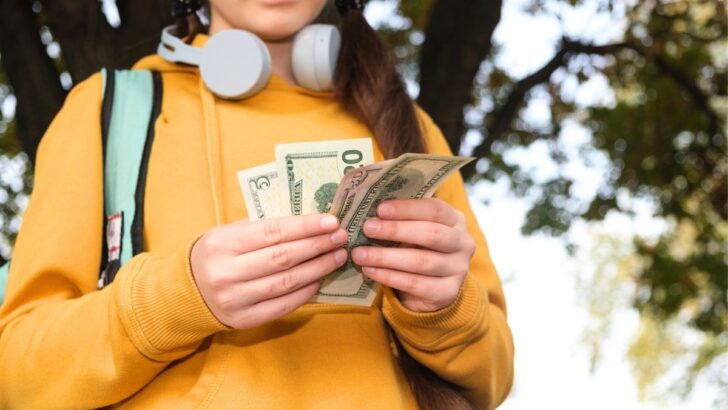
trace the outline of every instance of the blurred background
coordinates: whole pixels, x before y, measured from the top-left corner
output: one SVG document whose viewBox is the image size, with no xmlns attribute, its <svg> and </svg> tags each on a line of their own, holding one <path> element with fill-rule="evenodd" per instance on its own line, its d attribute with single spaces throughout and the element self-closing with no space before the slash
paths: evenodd
<svg viewBox="0 0 728 410">
<path fill-rule="evenodd" d="M 392 46 L 411 94 L 442 129 L 454 151 L 480 159 L 464 171 L 472 202 L 504 284 L 516 346 L 516 383 L 503 409 L 562 408 L 619 409 L 728 409 L 728 320 L 726 289 L 728 285 L 728 217 L 726 136 L 728 44 L 724 1 L 516 0 L 371 0 L 365 13 L 370 22 Z M 171 23 L 168 0 L 94 0 L 58 1 L 0 0 L 0 265 L 9 257 L 32 187 L 32 172 L 37 144 L 71 87 L 103 67 L 125 68 L 156 49 L 161 27 Z M 336 19 L 330 9 L 323 19 Z"/>
</svg>

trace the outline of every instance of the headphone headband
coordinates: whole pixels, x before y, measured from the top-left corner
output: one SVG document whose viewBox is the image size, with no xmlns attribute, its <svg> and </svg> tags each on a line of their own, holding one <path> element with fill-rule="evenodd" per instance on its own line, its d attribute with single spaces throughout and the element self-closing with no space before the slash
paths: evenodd
<svg viewBox="0 0 728 410">
<path fill-rule="evenodd" d="M 175 35 L 176 27 L 173 25 L 163 28 L 161 36 L 161 41 L 157 50 L 158 54 L 168 61 L 178 63 L 183 63 L 193 65 L 199 65 L 201 61 L 201 49 L 191 46 L 187 44 Z"/>
</svg>

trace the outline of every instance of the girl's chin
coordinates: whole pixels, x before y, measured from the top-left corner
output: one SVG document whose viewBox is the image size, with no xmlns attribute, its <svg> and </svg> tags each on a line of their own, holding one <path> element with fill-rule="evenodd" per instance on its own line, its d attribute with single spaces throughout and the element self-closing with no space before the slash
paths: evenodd
<svg viewBox="0 0 728 410">
<path fill-rule="evenodd" d="M 291 38 L 293 36 L 305 25 L 300 22 L 283 21 L 277 20 L 279 21 L 271 21 L 266 24 L 259 21 L 256 22 L 255 26 L 251 28 L 256 35 L 265 41 L 279 41 Z"/>
</svg>

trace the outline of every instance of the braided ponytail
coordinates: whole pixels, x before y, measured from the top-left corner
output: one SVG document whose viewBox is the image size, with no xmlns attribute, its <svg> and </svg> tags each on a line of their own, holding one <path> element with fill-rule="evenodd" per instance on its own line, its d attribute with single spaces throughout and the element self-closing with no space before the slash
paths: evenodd
<svg viewBox="0 0 728 410">
<path fill-rule="evenodd" d="M 341 30 L 342 42 L 334 79 L 335 94 L 345 109 L 365 123 L 372 131 L 385 157 L 392 158 L 406 152 L 421 153 L 425 151 L 425 146 L 420 130 L 412 100 L 406 92 L 404 83 L 396 70 L 393 56 L 389 50 L 366 20 L 360 9 L 350 9 L 344 13 Z"/>
<path fill-rule="evenodd" d="M 346 110 L 364 122 L 372 131 L 386 158 L 394 158 L 405 152 L 425 153 L 425 145 L 412 100 L 406 92 L 404 83 L 397 71 L 392 54 L 363 16 L 361 0 L 337 1 L 337 6 L 343 17 L 341 32 L 342 42 L 334 80 L 335 95 Z M 473 407 L 456 388 L 410 356 L 389 328 L 398 351 L 397 358 L 418 403 L 421 410 L 451 410 L 472 409 Z"/>
</svg>

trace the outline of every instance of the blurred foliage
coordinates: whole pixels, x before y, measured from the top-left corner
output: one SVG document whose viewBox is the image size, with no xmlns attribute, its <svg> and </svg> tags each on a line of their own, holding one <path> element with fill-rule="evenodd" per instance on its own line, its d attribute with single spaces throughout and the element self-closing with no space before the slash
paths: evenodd
<svg viewBox="0 0 728 410">
<path fill-rule="evenodd" d="M 587 308 L 590 319 L 583 333 L 584 341 L 591 353 L 591 370 L 595 370 L 605 353 L 604 345 L 616 337 L 633 340 L 626 353 L 634 374 L 640 397 L 665 406 L 675 397 L 686 398 L 697 383 L 714 386 L 716 395 L 707 399 L 714 401 L 715 408 L 726 408 L 728 404 L 728 358 L 724 333 L 717 335 L 697 329 L 690 321 L 700 300 L 694 299 L 685 303 L 680 312 L 669 320 L 645 310 L 640 316 L 636 335 L 614 335 L 615 328 L 630 328 L 624 321 L 630 319 L 622 314 L 618 318 L 616 313 L 628 311 L 636 294 L 645 296 L 647 291 L 638 285 L 637 279 L 649 261 L 636 251 L 637 245 L 623 234 L 612 232 L 606 225 L 595 225 L 590 228 L 587 243 L 582 244 L 576 255 L 579 266 L 589 268 L 579 270 L 577 286 L 580 304 Z M 678 227 L 675 246 L 682 247 L 693 242 L 694 230 L 686 226 Z"/>
<path fill-rule="evenodd" d="M 633 214 L 636 201 L 651 203 L 654 217 L 665 221 L 667 228 L 657 237 L 634 237 L 632 247 L 634 268 L 607 282 L 595 275 L 590 302 L 592 313 L 610 320 L 614 306 L 613 293 L 625 280 L 632 284 L 631 303 L 642 315 L 643 325 L 629 355 L 642 393 L 662 385 L 671 363 L 688 360 L 680 385 L 663 386 L 661 393 L 689 394 L 696 379 L 722 356 L 723 366 L 728 349 L 728 317 L 726 290 L 728 286 L 728 251 L 726 127 L 728 47 L 725 4 L 715 1 L 647 1 L 636 3 L 626 11 L 627 25 L 622 41 L 630 45 L 610 54 L 574 58 L 543 87 L 550 101 L 550 124 L 536 128 L 520 118 L 515 120 L 509 136 L 495 144 L 488 168 L 481 178 L 493 180 L 504 174 L 509 176 L 514 192 L 535 199 L 523 229 L 525 233 L 544 232 L 556 235 L 566 234 L 575 220 L 602 221 L 612 212 Z M 582 147 L 583 162 L 588 164 L 595 151 L 604 155 L 609 162 L 603 185 L 592 199 L 574 204 L 574 180 L 563 172 L 544 182 L 507 159 L 511 149 L 546 141 L 553 162 L 563 169 L 568 156 L 560 137 L 561 126 L 574 119 L 591 132 L 590 146 Z M 614 92 L 614 103 L 593 106 L 579 105 L 566 89 L 572 81 L 581 84 L 603 75 Z M 496 68 L 483 85 L 496 107 L 506 95 L 515 80 Z M 690 331 L 698 333 L 703 342 L 692 350 L 686 349 L 680 335 Z M 725 392 L 726 380 L 714 377 L 709 380 Z M 591 341 L 601 340 L 604 334 L 591 330 Z M 535 5 L 535 10 L 548 9 L 546 0 Z M 610 260 L 606 263 L 613 268 L 623 261 Z M 615 5 L 611 2 L 602 2 L 606 10 Z M 673 330 L 679 322 L 681 331 Z"/>
<path fill-rule="evenodd" d="M 642 391 L 659 382 L 662 373 L 660 355 L 668 356 L 670 364 L 680 358 L 691 362 L 679 387 L 669 390 L 683 396 L 690 392 L 695 379 L 719 356 L 728 353 L 728 317 L 726 290 L 728 286 L 728 223 L 726 215 L 728 161 L 726 157 L 726 46 L 726 8 L 719 2 L 681 1 L 639 5 L 630 11 L 627 40 L 643 45 L 649 53 L 658 54 L 695 84 L 707 97 L 705 103 L 715 114 L 714 119 L 654 60 L 627 50 L 615 55 L 614 63 L 603 70 L 617 94 L 617 106 L 590 108 L 585 123 L 592 131 L 594 147 L 607 153 L 616 168 L 610 179 L 613 194 L 599 195 L 583 216 L 588 219 L 602 219 L 608 209 L 621 209 L 617 196 L 618 189 L 625 189 L 631 196 L 647 198 L 655 203 L 655 216 L 665 218 L 671 227 L 655 241 L 637 238 L 634 251 L 643 258 L 642 267 L 633 277 L 636 287 L 634 304 L 644 316 L 642 330 L 630 353 Z M 696 350 L 675 350 L 680 344 L 680 336 L 670 332 L 676 321 L 702 333 L 704 341 Z M 726 380 L 714 379 L 725 393 Z"/>
<path fill-rule="evenodd" d="M 5 111 L 10 111 L 9 107 L 14 99 L 11 93 L 11 89 L 0 64 L 0 109 L 0 131 L 0 266 L 10 255 L 10 250 L 19 229 L 21 218 L 21 214 L 26 204 L 31 187 L 32 173 L 27 171 L 28 165 L 27 156 L 21 151 L 16 132 L 15 124 L 11 118 L 6 118 Z"/>
<path fill-rule="evenodd" d="M 424 34 L 432 7 L 435 2 L 434 0 L 408 0 L 399 4 L 398 12 L 399 18 L 388 21 L 376 28 L 378 32 L 392 48 L 399 62 L 398 67 L 403 76 L 411 82 L 416 82 L 419 69 L 419 61 L 421 46 L 426 38 Z"/>
<path fill-rule="evenodd" d="M 16 104 L 11 85 L 5 73 L 0 54 L 0 265 L 10 258 L 13 245 L 22 221 L 22 215 L 28 203 L 33 183 L 33 165 L 22 150 L 16 124 L 13 120 Z M 66 75 L 71 81 L 60 53 L 60 48 L 49 28 L 47 18 L 39 1 L 34 1 L 32 8 L 37 17 L 39 39 L 47 49 L 50 57 L 60 77 Z"/>
</svg>

